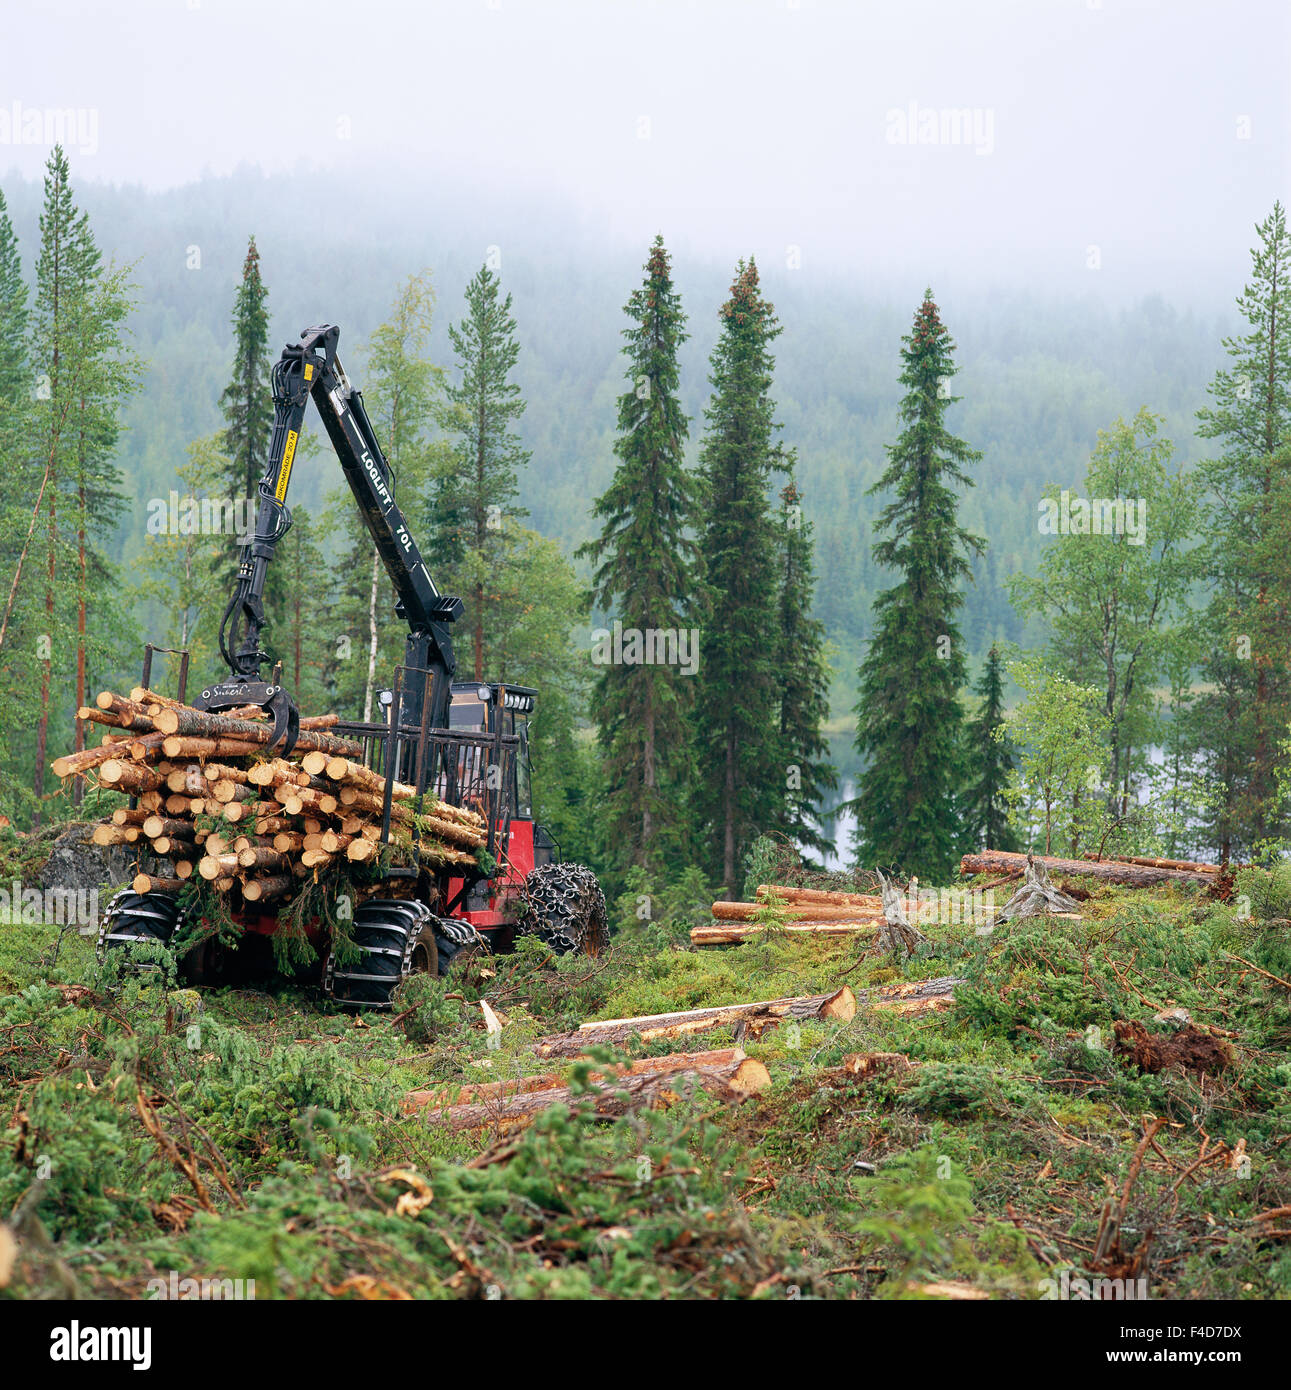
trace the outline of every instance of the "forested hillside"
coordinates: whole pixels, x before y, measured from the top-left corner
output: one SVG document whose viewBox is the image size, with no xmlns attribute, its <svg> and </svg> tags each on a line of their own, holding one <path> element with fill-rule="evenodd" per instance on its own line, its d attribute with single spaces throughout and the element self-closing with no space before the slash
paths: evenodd
<svg viewBox="0 0 1291 1390">
<path fill-rule="evenodd" d="M 174 470 L 192 440 L 215 431 L 232 352 L 230 309 L 249 234 L 261 252 L 274 349 L 317 320 L 338 322 L 354 380 L 364 382 L 363 345 L 406 276 L 428 268 L 439 300 L 429 355 L 448 362 L 447 323 L 459 313 L 463 288 L 491 246 L 499 249 L 502 280 L 514 297 L 521 353 L 515 373 L 528 405 L 520 430 L 533 459 L 519 484 L 533 527 L 571 549 L 593 532 L 588 502 L 609 483 L 616 395 L 621 387 L 620 309 L 648 248 L 610 247 L 551 208 L 477 210 L 474 193 L 446 189 L 430 222 L 410 221 L 397 190 L 355 197 L 339 179 L 302 175 L 267 181 L 253 170 L 161 193 L 96 186 L 72 172 L 103 252 L 131 266 L 138 296 L 129 322 L 146 369 L 140 394 L 128 405 L 118 458 L 135 500 L 112 541 L 113 558 L 133 562 L 144 548 L 143 501 L 179 486 Z M 984 454 L 963 517 L 992 540 L 967 594 L 964 631 L 975 664 L 994 640 L 1024 636 L 1001 579 L 1033 564 L 1041 549 L 1035 509 L 1047 482 L 1078 483 L 1098 430 L 1145 404 L 1161 415 L 1181 461 L 1195 460 L 1194 419 L 1233 317 L 1225 303 L 1205 313 L 1175 308 L 1149 292 L 1137 304 L 1110 308 L 1098 294 L 995 293 L 989 284 L 935 286 L 956 331 L 962 368 L 956 426 Z M 804 511 L 817 527 L 817 611 L 839 649 L 835 706 L 846 710 L 878 580 L 870 553 L 870 526 L 880 504 L 866 492 L 880 474 L 898 403 L 896 345 L 921 284 L 909 286 L 904 301 L 866 291 L 864 267 L 787 269 L 781 248 L 752 247 L 783 324 L 774 390 L 787 442 L 797 449 Z M 692 328 L 680 357 L 682 406 L 698 421 L 707 395 L 706 368 L 730 267 L 677 254 L 676 279 Z M 3 186 L 28 267 L 37 245 L 40 186 L 10 179 Z M 314 509 L 337 478 L 325 459 L 295 477 L 292 496 Z M 1242 248 L 1234 248 L 1234 278 L 1241 272 Z"/>
</svg>

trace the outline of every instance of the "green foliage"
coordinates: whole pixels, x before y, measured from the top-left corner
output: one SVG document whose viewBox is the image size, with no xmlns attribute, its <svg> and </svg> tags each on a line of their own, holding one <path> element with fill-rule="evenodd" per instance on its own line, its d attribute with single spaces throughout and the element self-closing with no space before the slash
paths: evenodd
<svg viewBox="0 0 1291 1390">
<path fill-rule="evenodd" d="M 1291 582 L 1285 562 L 1291 535 L 1291 345 L 1286 319 L 1291 310 L 1291 237 L 1280 201 L 1256 230 L 1259 242 L 1252 252 L 1252 278 L 1236 303 L 1245 321 L 1243 333 L 1223 340 L 1230 364 L 1216 372 L 1210 388 L 1212 403 L 1198 412 L 1199 434 L 1216 443 L 1220 451 L 1199 469 L 1209 494 L 1202 552 L 1204 573 L 1211 595 L 1206 615 L 1207 644 L 1200 674 L 1210 687 L 1195 703 L 1194 725 L 1216 795 L 1207 833 L 1222 855 L 1235 857 L 1283 834 L 1288 810 L 1275 794 L 1277 769 L 1286 757 L 1281 744 L 1291 719 L 1291 641 L 1284 615 L 1291 606 Z"/>
<path fill-rule="evenodd" d="M 706 432 L 699 456 L 702 497 L 699 533 L 705 571 L 701 588 L 701 652 L 692 729 L 695 765 L 692 800 L 705 871 L 732 888 L 743 853 L 756 836 L 781 821 L 785 786 L 777 715 L 781 678 L 774 641 L 779 537 L 769 504 L 768 490 L 773 474 L 792 467 L 793 457 L 779 442 L 771 391 L 775 359 L 769 348 L 782 330 L 772 305 L 762 296 L 756 263 L 740 261 L 721 318 L 721 332 L 710 361 L 711 402 L 705 412 Z"/>
<path fill-rule="evenodd" d="M 981 702 L 977 712 L 966 726 L 966 758 L 971 777 L 964 795 L 965 828 L 974 847 L 1017 852 L 1018 842 L 1008 819 L 1007 789 L 1016 767 L 1016 752 L 1005 724 L 1003 664 L 999 645 L 993 645 L 988 653 L 981 677 L 974 690 Z"/>
<path fill-rule="evenodd" d="M 661 235 L 652 244 L 643 285 L 632 292 L 624 310 L 632 325 L 625 330 L 628 388 L 619 396 L 615 452 L 618 462 L 610 487 L 595 501 L 591 513 L 602 522 L 601 534 L 577 552 L 593 561 L 593 598 L 598 607 L 624 627 L 641 633 L 679 631 L 687 624 L 699 557 L 688 529 L 695 519 L 696 483 L 685 467 L 684 452 L 690 422 L 679 404 L 678 348 L 686 341 L 685 319 Z M 694 682 L 679 666 L 647 661 L 605 664 L 596 681 L 593 705 L 605 767 L 606 788 L 601 811 L 618 869 L 634 866 L 654 872 L 679 851 L 689 750 L 686 723 Z"/>
<path fill-rule="evenodd" d="M 815 589 L 813 529 L 802 513 L 801 495 L 794 480 L 781 491 L 780 572 L 778 598 L 778 665 L 780 673 L 779 729 L 782 765 L 786 768 L 786 790 L 779 830 L 799 844 L 824 856 L 833 850 L 833 841 L 823 833 L 820 817 L 828 793 L 837 786 L 837 774 L 828 759 L 829 745 L 824 730 L 829 717 L 829 692 L 832 673 L 829 647 L 823 623 L 811 616 Z"/>
<path fill-rule="evenodd" d="M 625 875 L 623 892 L 614 901 L 612 923 L 620 939 L 638 938 L 656 948 L 687 942 L 690 929 L 711 920 L 712 887 L 698 868 L 691 866 L 670 882 L 652 878 L 639 866 L 632 866 Z"/>
<path fill-rule="evenodd" d="M 473 636 L 473 652 L 462 665 L 478 680 L 485 679 L 484 644 L 499 605 L 492 592 L 507 532 L 504 522 L 516 522 L 529 514 L 519 503 L 519 473 L 529 462 L 530 452 L 522 448 L 516 427 L 526 408 L 519 385 L 511 378 L 520 354 L 510 293 L 502 298 L 500 279 L 484 264 L 466 286 L 466 316 L 448 330 L 461 380 L 449 386 L 447 424 L 452 446 L 436 463 L 428 512 L 434 552 L 451 583 L 447 591 L 460 593 L 467 607 L 464 623 Z"/>
<path fill-rule="evenodd" d="M 892 866 L 931 879 L 947 878 L 964 846 L 957 802 L 965 777 L 960 690 L 966 679 L 965 655 L 956 616 L 963 601 L 959 586 L 970 573 L 970 556 L 983 552 L 986 543 L 959 525 L 955 485 L 972 486 L 967 470 L 982 456 L 946 429 L 944 414 L 960 398 L 950 395 L 949 384 L 956 372 L 954 345 L 928 290 L 903 341 L 900 381 L 907 388 L 900 409 L 903 431 L 888 449 L 888 467 L 871 491 L 895 493 L 878 518 L 882 538 L 873 546 L 874 563 L 900 571 L 900 580 L 874 600 L 875 631 L 860 669 L 855 748 L 865 761 L 855 799 L 858 861 L 866 866 Z"/>
<path fill-rule="evenodd" d="M 1058 847 L 1077 855 L 1083 838 L 1098 831 L 1107 806 L 1096 794 L 1105 782 L 1107 763 L 1107 719 L 1100 706 L 1099 690 L 1081 686 L 1054 672 L 1035 658 L 1014 663 L 1009 672 L 1025 694 L 1008 724 L 997 726 L 996 739 L 1012 738 L 1020 749 L 1018 768 L 1005 796 L 1013 809 L 1014 822 L 1028 844 L 1038 835 L 1046 855 Z"/>
</svg>

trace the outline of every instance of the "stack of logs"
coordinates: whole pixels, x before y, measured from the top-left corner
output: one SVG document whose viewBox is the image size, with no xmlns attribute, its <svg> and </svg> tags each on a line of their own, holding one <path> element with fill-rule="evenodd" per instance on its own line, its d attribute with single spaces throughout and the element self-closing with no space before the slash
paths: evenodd
<svg viewBox="0 0 1291 1390">
<path fill-rule="evenodd" d="M 336 714 L 300 719 L 300 736 L 289 758 L 269 755 L 270 724 L 257 706 L 214 715 L 137 687 L 127 699 L 105 690 L 77 718 L 106 728 L 101 745 L 54 760 L 53 771 L 62 778 L 86 777 L 103 789 L 128 794 L 138 804 L 117 809 L 93 831 L 95 844 L 134 847 L 153 861 L 134 878 L 135 891 L 177 892 L 195 872 L 223 893 L 237 892 L 247 903 L 282 902 L 304 881 L 336 861 L 368 862 L 378 855 L 386 780 L 359 762 L 360 746 L 326 732 L 337 720 Z M 415 838 L 422 861 L 440 867 L 473 864 L 488 835 L 485 820 L 472 810 L 453 807 L 427 794 L 418 812 L 414 787 L 396 783 L 392 795 L 390 841 L 395 850 L 409 850 Z"/>
<path fill-rule="evenodd" d="M 846 936 L 873 932 L 884 919 L 881 896 L 774 885 L 759 885 L 755 902 L 716 901 L 712 905 L 713 923 L 692 928 L 690 938 L 693 945 L 736 944 L 757 936 L 773 920 L 780 929 L 790 933 L 818 936 Z"/>
</svg>

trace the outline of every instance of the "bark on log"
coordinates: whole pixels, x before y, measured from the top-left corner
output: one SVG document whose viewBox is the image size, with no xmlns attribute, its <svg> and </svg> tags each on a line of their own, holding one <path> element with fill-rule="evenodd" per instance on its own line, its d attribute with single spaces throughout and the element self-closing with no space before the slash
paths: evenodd
<svg viewBox="0 0 1291 1390">
<path fill-rule="evenodd" d="M 882 900 L 870 900 L 856 905 L 829 905 L 817 904 L 785 905 L 774 910 L 787 921 L 853 921 L 870 914 L 882 913 Z M 711 904 L 712 916 L 720 921 L 739 922 L 752 922 L 758 915 L 769 911 L 767 903 L 718 901 Z"/>
<path fill-rule="evenodd" d="M 144 792 L 158 790 L 163 784 L 163 777 L 154 769 L 114 758 L 105 761 L 98 769 L 99 782 L 113 790 L 131 792 Z"/>
<path fill-rule="evenodd" d="M 209 853 L 199 861 L 198 870 L 201 877 L 209 881 L 236 873 L 239 867 L 237 854 L 225 851 L 217 855 Z"/>
<path fill-rule="evenodd" d="M 287 855 L 272 848 L 250 847 L 237 852 L 238 865 L 243 869 L 269 872 L 276 875 L 290 872 L 290 861 Z"/>
<path fill-rule="evenodd" d="M 139 836 L 137 827 L 122 827 L 111 824 L 98 824 L 92 832 L 92 842 L 99 846 L 112 846 L 130 843 L 130 831 L 134 829 L 136 838 Z"/>
<path fill-rule="evenodd" d="M 813 904 L 824 906 L 851 907 L 882 911 L 882 896 L 838 891 L 790 887 L 778 885 L 758 885 L 757 898 L 760 906 L 773 892 L 786 907 Z"/>
<path fill-rule="evenodd" d="M 181 836 L 192 839 L 195 828 L 191 822 L 185 819 L 165 817 L 153 814 L 144 819 L 142 827 L 144 834 L 152 840 L 160 836 Z"/>
<path fill-rule="evenodd" d="M 763 937 L 769 928 L 749 923 L 716 922 L 710 925 L 697 926 L 690 930 L 691 945 L 738 944 Z M 771 929 L 782 931 L 794 936 L 821 937 L 873 934 L 883 921 L 882 916 L 872 918 L 819 923 L 797 922 Z"/>
<path fill-rule="evenodd" d="M 858 1002 L 868 1007 L 908 1014 L 939 1011 L 953 1004 L 955 986 L 967 983 L 963 977 L 938 977 L 922 981 L 908 981 L 859 992 Z"/>
<path fill-rule="evenodd" d="M 1104 854 L 1100 857 L 1093 852 L 1086 852 L 1082 857 L 1087 861 L 1107 863 L 1123 863 L 1146 867 L 1172 869 L 1187 872 L 1218 874 L 1220 865 L 1143 856 L 1113 855 Z"/>
<path fill-rule="evenodd" d="M 808 997 L 789 997 L 771 1000 L 718 1006 L 680 1012 L 583 1023 L 576 1032 L 548 1036 L 533 1046 L 540 1057 L 579 1056 L 593 1045 L 626 1043 L 635 1038 L 643 1042 L 680 1037 L 742 1023 L 756 1036 L 766 1027 L 786 1019 L 848 1021 L 855 1015 L 857 1003 L 853 990 L 845 985 L 832 993 Z"/>
<path fill-rule="evenodd" d="M 249 742 L 263 746 L 269 743 L 272 731 L 268 725 L 249 720 L 231 718 L 224 715 L 183 707 L 167 706 L 154 717 L 155 728 L 169 735 L 214 738 L 227 738 Z M 295 749 L 301 752 L 318 751 L 349 757 L 361 757 L 361 749 L 351 742 L 320 731 L 306 731 L 300 732 Z"/>
<path fill-rule="evenodd" d="M 263 753 L 263 745 L 239 739 L 166 735 L 162 746 L 166 757 L 172 759 L 217 757 L 221 758 L 250 756 Z"/>
<path fill-rule="evenodd" d="M 112 820 L 115 825 L 122 826 L 132 825 L 141 827 L 149 817 L 150 812 L 141 807 L 136 808 L 117 807 L 112 814 Z"/>
<path fill-rule="evenodd" d="M 243 882 L 242 891 L 245 899 L 252 902 L 265 901 L 283 896 L 289 892 L 293 886 L 293 877 L 289 874 L 284 875 L 248 878 Z"/>
<path fill-rule="evenodd" d="M 178 893 L 183 885 L 181 879 L 138 873 L 132 881 L 132 890 L 139 894 L 145 894 L 150 892 L 171 893 Z"/>
<path fill-rule="evenodd" d="M 51 767 L 55 775 L 61 778 L 81 774 L 104 763 L 123 751 L 120 743 L 114 742 L 55 759 Z M 153 733 L 137 741 L 143 748 L 143 755 L 136 755 L 134 741 L 126 749 L 136 761 L 142 761 L 147 754 L 155 750 L 159 753 L 164 736 Z"/>
<path fill-rule="evenodd" d="M 1187 882 L 1209 884 L 1212 876 L 1200 873 L 1106 862 L 1094 862 L 1036 855 L 1036 862 L 1043 863 L 1048 870 L 1067 876 L 1085 875 L 1109 883 L 1138 888 L 1145 888 L 1168 882 Z M 962 856 L 960 870 L 962 875 L 997 874 L 1013 869 L 1025 870 L 1026 855 L 988 849 L 981 853 Z"/>
<path fill-rule="evenodd" d="M 735 1048 L 641 1059 L 628 1065 L 601 1069 L 591 1075 L 591 1101 L 596 1114 L 609 1118 L 651 1101 L 667 1100 L 678 1093 L 684 1078 L 723 1098 L 737 1101 L 768 1087 L 771 1078 L 764 1065 Z M 475 1129 L 497 1124 L 520 1125 L 554 1104 L 571 1104 L 571 1090 L 554 1074 L 470 1088 L 409 1092 L 404 1099 L 404 1113 L 424 1112 L 427 1123 L 444 1124 L 453 1129 Z M 478 1096 L 460 1104 L 452 1101 L 463 1089 Z"/>
</svg>

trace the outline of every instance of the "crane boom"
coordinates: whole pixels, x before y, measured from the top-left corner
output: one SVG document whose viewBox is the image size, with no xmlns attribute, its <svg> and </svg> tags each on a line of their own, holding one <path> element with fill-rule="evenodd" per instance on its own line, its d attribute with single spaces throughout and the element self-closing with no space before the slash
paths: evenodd
<svg viewBox="0 0 1291 1390">
<path fill-rule="evenodd" d="M 404 666 L 431 674 L 430 727 L 446 727 L 451 682 L 456 666 L 450 627 L 464 610 L 460 598 L 443 595 L 434 583 L 394 496 L 395 478 L 374 434 L 360 392 L 350 384 L 337 355 L 339 327 L 321 324 L 304 330 L 299 343 L 286 345 L 271 374 L 275 415 L 268 464 L 258 489 L 260 499 L 255 534 L 241 550 L 236 587 L 220 625 L 220 652 L 229 669 L 228 679 L 203 691 L 194 706 L 214 710 L 260 703 L 275 717 L 271 745 L 289 751 L 296 738 L 299 716 L 285 689 L 262 682 L 261 667 L 268 657 L 259 644 L 265 623 L 263 595 L 269 564 L 292 523 L 286 499 L 307 404 L 312 397 L 372 540 L 396 591 L 395 613 L 408 622 Z M 399 722 L 420 724 L 423 712 L 424 681 L 405 680 Z"/>
</svg>

